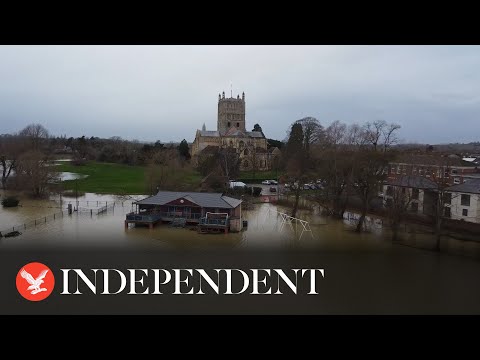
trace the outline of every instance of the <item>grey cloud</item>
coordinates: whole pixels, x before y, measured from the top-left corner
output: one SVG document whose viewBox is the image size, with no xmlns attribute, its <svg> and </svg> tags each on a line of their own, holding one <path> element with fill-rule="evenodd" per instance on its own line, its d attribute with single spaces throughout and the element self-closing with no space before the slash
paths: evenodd
<svg viewBox="0 0 480 360">
<path fill-rule="evenodd" d="M 245 91 L 247 104 L 247 128 L 259 123 L 268 137 L 282 139 L 291 122 L 304 116 L 316 116 L 325 126 L 336 119 L 349 123 L 382 119 L 403 125 L 399 137 L 409 141 L 434 143 L 479 141 L 480 74 L 477 70 L 480 59 L 480 48 L 476 46 L 257 46 L 0 46 L 0 133 L 14 132 L 33 122 L 40 122 L 55 135 L 108 137 L 115 135 L 143 141 L 177 141 L 185 138 L 192 142 L 196 130 L 204 123 L 210 128 L 215 128 L 218 93 L 224 91 L 229 97 L 231 81 L 234 95 Z"/>
</svg>

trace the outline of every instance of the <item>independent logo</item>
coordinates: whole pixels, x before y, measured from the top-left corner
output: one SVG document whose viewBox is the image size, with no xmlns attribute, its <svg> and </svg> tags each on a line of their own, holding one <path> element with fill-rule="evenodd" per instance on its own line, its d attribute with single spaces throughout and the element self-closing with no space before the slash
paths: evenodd
<svg viewBox="0 0 480 360">
<path fill-rule="evenodd" d="M 55 282 L 54 276 L 50 268 L 43 264 L 37 262 L 33 262 L 23 266 L 19 271 L 16 278 L 16 286 L 19 293 L 26 299 L 32 301 L 40 301 L 46 299 L 52 292 L 54 288 Z"/>
</svg>

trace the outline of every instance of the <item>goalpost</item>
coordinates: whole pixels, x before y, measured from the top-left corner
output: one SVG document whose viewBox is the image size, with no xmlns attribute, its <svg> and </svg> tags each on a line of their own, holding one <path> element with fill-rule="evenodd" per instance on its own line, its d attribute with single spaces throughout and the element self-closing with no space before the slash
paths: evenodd
<svg viewBox="0 0 480 360">
<path fill-rule="evenodd" d="M 293 232 L 298 233 L 298 226 L 300 223 L 301 227 L 301 234 L 300 232 L 299 241 L 302 237 L 304 232 L 309 232 L 312 238 L 314 239 L 313 233 L 310 226 L 308 221 L 304 220 L 294 217 L 288 215 L 288 214 L 284 213 L 274 210 L 269 207 L 267 213 L 265 217 L 264 224 L 272 211 L 278 215 L 276 216 L 280 215 L 282 220 L 279 229 L 281 232 L 287 223 Z"/>
</svg>

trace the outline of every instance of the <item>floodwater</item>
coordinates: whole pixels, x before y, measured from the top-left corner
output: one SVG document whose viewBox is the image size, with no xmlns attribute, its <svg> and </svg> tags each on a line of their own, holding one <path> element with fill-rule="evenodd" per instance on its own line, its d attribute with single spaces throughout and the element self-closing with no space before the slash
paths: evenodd
<svg viewBox="0 0 480 360">
<path fill-rule="evenodd" d="M 60 180 L 63 181 L 74 180 L 79 179 L 83 179 L 87 177 L 88 177 L 88 175 L 70 172 L 59 172 Z"/>
<path fill-rule="evenodd" d="M 47 244 L 129 244 L 134 243 L 173 248 L 218 248 L 233 247 L 262 248 L 312 248 L 334 250 L 366 250 L 425 251 L 420 249 L 432 249 L 435 243 L 434 237 L 425 229 L 408 227 L 400 234 L 403 241 L 399 244 L 392 244 L 389 227 L 384 227 L 380 219 L 367 218 L 368 232 L 358 234 L 354 232 L 356 214 L 346 213 L 344 221 L 324 217 L 308 210 L 299 210 L 297 217 L 309 223 L 304 225 L 299 222 L 284 220 L 281 213 L 288 213 L 288 210 L 270 203 L 257 204 L 250 210 L 242 210 L 243 219 L 248 221 L 248 225 L 241 233 L 217 234 L 199 234 L 195 231 L 185 228 L 172 228 L 167 225 L 158 225 L 153 229 L 141 227 L 124 228 L 125 215 L 134 210 L 133 202 L 146 197 L 141 195 L 131 196 L 119 196 L 87 193 L 77 198 L 57 197 L 47 200 L 36 200 L 22 197 L 19 208 L 0 208 L 0 231 L 4 234 L 13 230 L 21 231 L 21 236 L 0 239 L 0 245 Z M 444 253 L 462 255 L 480 259 L 480 242 L 472 241 L 463 241 L 443 236 L 441 246 Z M 79 210 L 68 216 L 67 207 L 69 203 Z M 439 255 L 432 252 L 432 256 Z"/>
</svg>

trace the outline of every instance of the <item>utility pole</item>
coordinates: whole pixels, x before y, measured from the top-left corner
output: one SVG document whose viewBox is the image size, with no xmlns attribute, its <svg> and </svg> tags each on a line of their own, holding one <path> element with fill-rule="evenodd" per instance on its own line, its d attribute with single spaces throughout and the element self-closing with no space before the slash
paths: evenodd
<svg viewBox="0 0 480 360">
<path fill-rule="evenodd" d="M 78 211 L 78 180 L 76 177 L 75 182 L 75 190 L 76 206 L 76 211 Z"/>
</svg>

